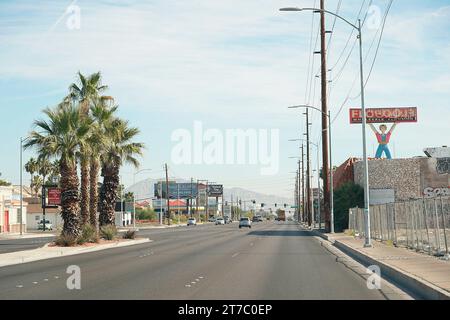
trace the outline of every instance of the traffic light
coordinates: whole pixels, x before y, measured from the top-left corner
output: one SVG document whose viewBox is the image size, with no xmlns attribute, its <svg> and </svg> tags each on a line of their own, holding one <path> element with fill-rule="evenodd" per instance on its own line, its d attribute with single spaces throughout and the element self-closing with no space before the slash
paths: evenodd
<svg viewBox="0 0 450 320">
<path fill-rule="evenodd" d="M 263 208 L 265 204 L 263 203 L 261 203 L 261 208 Z"/>
<path fill-rule="evenodd" d="M 275 203 L 275 207 L 277 207 L 277 203 Z"/>
<path fill-rule="evenodd" d="M 284 208 L 288 207 L 287 206 L 287 204 L 284 204 Z"/>
</svg>

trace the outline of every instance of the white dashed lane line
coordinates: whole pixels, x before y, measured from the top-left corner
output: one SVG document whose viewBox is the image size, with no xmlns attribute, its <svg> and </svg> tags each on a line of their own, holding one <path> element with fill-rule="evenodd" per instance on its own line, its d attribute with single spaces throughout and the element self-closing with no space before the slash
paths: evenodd
<svg viewBox="0 0 450 320">
<path fill-rule="evenodd" d="M 234 258 L 240 254 L 238 251 L 236 254 L 235 252 L 232 256 L 232 258 Z"/>
</svg>

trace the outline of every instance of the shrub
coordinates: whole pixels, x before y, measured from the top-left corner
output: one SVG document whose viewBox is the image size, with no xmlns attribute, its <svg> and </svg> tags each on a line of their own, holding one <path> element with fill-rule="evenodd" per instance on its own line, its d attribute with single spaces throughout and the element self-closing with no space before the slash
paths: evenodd
<svg viewBox="0 0 450 320">
<path fill-rule="evenodd" d="M 137 234 L 136 230 L 128 230 L 123 234 L 122 238 L 125 239 L 135 239 L 136 237 L 136 232 Z"/>
<path fill-rule="evenodd" d="M 62 233 L 59 235 L 60 236 L 56 238 L 55 243 L 58 246 L 66 247 L 70 247 L 76 245 L 77 243 L 77 238 L 74 236 L 68 234 Z"/>
<path fill-rule="evenodd" d="M 82 233 L 80 237 L 78 238 L 77 243 L 80 244 L 89 243 L 93 243 L 98 242 L 98 238 L 96 230 L 92 225 L 89 224 L 85 224 L 82 229 Z"/>
<path fill-rule="evenodd" d="M 334 191 L 334 209 L 335 231 L 340 232 L 348 228 L 348 217 L 350 208 L 360 207 L 360 208 L 364 207 L 364 189 L 358 185 L 352 182 L 344 184 L 340 187 Z"/>
<path fill-rule="evenodd" d="M 101 237 L 105 239 L 106 240 L 112 240 L 115 238 L 117 234 L 117 230 L 115 226 L 113 225 L 108 225 L 101 227 L 100 230 Z"/>
</svg>

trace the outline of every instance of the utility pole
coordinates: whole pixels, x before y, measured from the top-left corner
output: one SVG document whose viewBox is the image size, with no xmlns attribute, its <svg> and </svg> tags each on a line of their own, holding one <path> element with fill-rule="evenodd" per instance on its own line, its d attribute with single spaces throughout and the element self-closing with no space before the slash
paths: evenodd
<svg viewBox="0 0 450 320">
<path fill-rule="evenodd" d="M 325 26 L 325 5 L 324 0 L 320 0 L 320 8 L 322 11 L 320 12 L 321 22 L 321 91 L 322 113 L 322 145 L 323 167 L 322 172 L 324 195 L 324 203 L 325 225 L 326 232 L 331 232 L 330 202 L 330 198 L 329 165 L 328 129 L 328 121 L 327 117 L 328 113 L 327 96 L 327 76 L 326 53 L 326 44 L 325 37 L 326 33 Z"/>
<path fill-rule="evenodd" d="M 307 109 L 305 113 L 306 117 L 306 134 L 307 142 L 306 146 L 307 150 L 306 149 L 307 165 L 307 171 L 306 176 L 307 174 L 306 189 L 307 189 L 306 193 L 307 197 L 308 219 L 308 226 L 312 226 L 312 218 L 311 197 L 311 183 L 310 185 L 311 178 L 310 157 L 310 152 L 309 131 L 309 125 L 310 127 L 309 118 L 309 110 Z"/>
<path fill-rule="evenodd" d="M 200 215 L 198 214 L 199 210 L 199 183 L 197 179 L 196 188 L 197 186 L 196 202 L 196 209 L 197 221 L 201 222 L 200 221 Z"/>
<path fill-rule="evenodd" d="M 169 186 L 168 171 L 167 162 L 165 165 L 166 183 L 166 188 L 167 206 L 167 213 L 168 223 L 169 227 L 171 225 L 170 218 L 170 201 Z"/>
<path fill-rule="evenodd" d="M 301 159 L 302 164 L 301 173 L 302 194 L 302 210 L 303 222 L 307 221 L 306 220 L 306 215 L 307 213 L 305 203 L 305 183 L 304 179 L 305 175 L 305 171 L 304 164 L 305 164 L 304 157 L 304 146 L 302 142 L 301 150 L 302 156 L 302 161 Z"/>
<path fill-rule="evenodd" d="M 20 138 L 20 213 L 19 217 L 20 225 L 20 235 L 23 235 L 23 143 L 24 139 L 22 138 Z M 45 220 L 44 222 L 44 227 L 45 225 Z"/>
<path fill-rule="evenodd" d="M 209 219 L 209 201 L 208 186 L 209 182 L 207 180 L 206 183 L 206 210 L 205 221 L 206 223 Z"/>
<path fill-rule="evenodd" d="M 302 188 L 301 183 L 301 162 L 299 159 L 298 164 L 298 168 L 297 172 L 298 178 L 298 196 L 297 200 L 298 204 L 299 222 L 301 221 L 301 192 Z"/>
</svg>

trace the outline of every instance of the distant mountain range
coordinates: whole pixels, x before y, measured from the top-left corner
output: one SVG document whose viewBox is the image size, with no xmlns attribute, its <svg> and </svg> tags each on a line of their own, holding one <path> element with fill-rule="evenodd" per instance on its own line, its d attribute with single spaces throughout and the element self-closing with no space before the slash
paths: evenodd
<svg viewBox="0 0 450 320">
<path fill-rule="evenodd" d="M 288 205 L 288 211 L 294 200 L 273 195 L 269 195 L 237 187 L 229 188 L 224 187 L 224 200 L 230 203 L 232 196 L 234 203 L 238 198 L 244 201 L 245 199 L 247 208 L 252 207 L 251 201 L 256 200 L 256 208 L 259 209 L 261 203 L 265 203 L 264 209 L 272 208 L 274 210 L 277 208 L 283 207 L 284 203 Z M 126 189 L 125 192 L 134 192 L 137 201 L 151 200 L 154 196 L 154 184 L 160 180 L 154 179 L 146 179 L 135 184 Z M 188 183 L 188 180 L 180 179 L 174 179 L 179 183 Z M 275 208 L 275 203 L 278 206 Z"/>
</svg>

